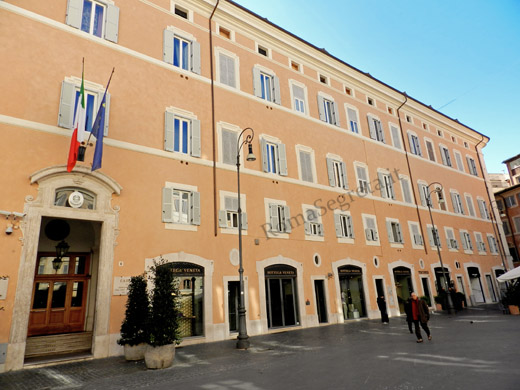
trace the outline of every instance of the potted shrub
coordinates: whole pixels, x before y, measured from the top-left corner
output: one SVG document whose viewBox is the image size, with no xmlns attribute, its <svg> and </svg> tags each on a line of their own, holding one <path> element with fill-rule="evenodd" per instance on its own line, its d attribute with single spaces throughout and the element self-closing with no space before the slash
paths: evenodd
<svg viewBox="0 0 520 390">
<path fill-rule="evenodd" d="M 442 310 L 442 304 L 443 300 L 441 296 L 437 295 L 438 296 L 434 296 L 434 300 L 436 305 L 436 310 Z"/>
<path fill-rule="evenodd" d="M 153 265 L 151 269 L 151 274 L 150 278 L 153 283 L 153 288 L 150 300 L 150 314 L 147 328 L 148 342 L 145 353 L 145 361 L 147 368 L 158 369 L 170 367 L 173 363 L 175 351 L 175 346 L 181 342 L 178 329 L 178 320 L 179 316 L 178 299 L 179 294 L 177 282 L 174 279 L 174 275 L 170 267 L 161 262 Z"/>
<path fill-rule="evenodd" d="M 132 276 L 128 288 L 128 294 L 124 321 L 121 326 L 121 337 L 117 342 L 124 347 L 125 359 L 129 361 L 140 360 L 144 359 L 144 353 L 146 346 L 147 339 L 146 328 L 149 312 L 149 301 L 147 291 L 147 283 L 144 275 Z"/>
</svg>

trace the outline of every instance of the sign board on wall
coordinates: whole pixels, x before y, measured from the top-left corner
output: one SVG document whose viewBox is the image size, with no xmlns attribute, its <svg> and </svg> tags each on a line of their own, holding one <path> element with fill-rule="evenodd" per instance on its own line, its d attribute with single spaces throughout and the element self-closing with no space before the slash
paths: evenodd
<svg viewBox="0 0 520 390">
<path fill-rule="evenodd" d="M 6 276 L 0 276 L 0 300 L 5 300 L 7 297 L 8 279 L 10 279 Z"/>
<path fill-rule="evenodd" d="M 114 286 L 113 295 L 121 296 L 124 295 L 128 295 L 128 288 L 130 281 L 131 277 L 129 276 L 117 276 L 115 277 L 114 278 Z"/>
</svg>

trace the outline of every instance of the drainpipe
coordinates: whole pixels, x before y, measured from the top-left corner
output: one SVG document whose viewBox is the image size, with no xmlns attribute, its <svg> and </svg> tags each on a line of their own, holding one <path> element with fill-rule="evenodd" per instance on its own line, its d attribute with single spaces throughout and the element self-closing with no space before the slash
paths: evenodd
<svg viewBox="0 0 520 390">
<path fill-rule="evenodd" d="M 494 196 L 496 196 L 502 199 L 502 200 L 504 207 L 505 214 L 508 222 L 510 231 L 513 239 L 513 243 L 517 252 L 517 257 L 518 255 L 518 245 L 513 229 L 514 225 L 512 223 L 511 217 L 508 211 L 508 207 L 505 198 L 501 195 L 497 195 Z M 507 268 L 504 269 L 507 271 Z M 507 240 L 506 238 L 506 242 L 507 244 Z M 509 244 L 508 247 L 509 249 Z"/>
<path fill-rule="evenodd" d="M 214 74 L 213 53 L 212 30 L 212 19 L 217 8 L 219 4 L 220 0 L 217 0 L 209 19 L 209 32 L 210 54 L 210 63 L 211 85 L 211 104 L 212 126 L 212 138 L 213 160 L 213 197 L 214 219 L 214 236 L 216 237 L 218 234 L 218 229 L 217 222 L 218 218 L 217 197 L 217 181 L 216 158 L 216 136 L 215 113 L 214 81 Z"/>
<path fill-rule="evenodd" d="M 414 201 L 416 206 L 416 210 L 418 218 L 420 231 L 423 238 L 423 243 L 425 254 L 428 254 L 428 251 L 425 236 L 422 222 L 418 204 L 417 200 L 417 196 L 412 174 L 410 163 L 408 150 L 407 149 L 405 140 L 403 132 L 402 123 L 400 115 L 400 109 L 406 104 L 408 99 L 406 92 L 403 92 L 403 97 L 404 95 L 405 101 L 396 109 L 397 113 L 402 143 L 405 153 L 409 176 L 410 176 L 410 183 L 412 190 Z"/>
<path fill-rule="evenodd" d="M 507 257 L 507 253 L 505 252 L 505 248 L 502 237 L 502 234 L 500 234 L 500 227 L 496 218 L 495 209 L 493 206 L 493 200 L 491 199 L 489 186 L 487 181 L 484 175 L 484 171 L 483 166 L 478 148 L 478 147 L 484 140 L 484 136 L 481 136 L 481 140 L 475 145 L 475 149 L 480 168 L 483 176 L 487 192 L 489 202 L 491 207 L 492 213 L 492 223 L 496 223 L 496 229 L 498 232 L 498 237 L 503 250 L 500 253 L 504 252 L 505 257 Z M 504 198 L 499 195 L 494 195 L 501 197 L 503 200 L 504 206 L 509 223 L 509 226 L 512 227 L 509 215 L 507 211 L 507 205 Z M 502 259 L 503 265 L 505 271 L 507 271 L 506 263 L 503 257 Z M 513 237 L 513 241 L 516 247 L 518 247 L 516 241 L 513 231 L 512 233 Z"/>
</svg>

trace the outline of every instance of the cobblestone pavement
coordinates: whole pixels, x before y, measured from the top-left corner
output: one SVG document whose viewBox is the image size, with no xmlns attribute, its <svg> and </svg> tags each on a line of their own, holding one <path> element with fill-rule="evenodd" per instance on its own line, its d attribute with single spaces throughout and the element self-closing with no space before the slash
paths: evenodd
<svg viewBox="0 0 520 390">
<path fill-rule="evenodd" d="M 159 371 L 147 370 L 143 362 L 127 362 L 121 357 L 79 361 L 0 374 L 0 390 L 21 389 L 41 390 L 46 389 L 120 389 L 139 388 L 162 389 L 201 389 L 220 390 L 231 389 L 254 390 L 289 389 L 427 389 L 520 390 L 520 372 L 518 365 L 520 354 L 520 317 L 504 315 L 492 305 L 466 310 L 458 315 L 434 314 L 430 322 L 433 339 L 417 345 L 414 335 L 409 334 L 404 318 L 391 318 L 390 325 L 382 325 L 379 320 L 350 321 L 341 324 L 294 330 L 260 336 L 251 337 L 251 348 L 246 351 L 236 350 L 234 340 L 178 347 L 173 367 Z"/>
</svg>

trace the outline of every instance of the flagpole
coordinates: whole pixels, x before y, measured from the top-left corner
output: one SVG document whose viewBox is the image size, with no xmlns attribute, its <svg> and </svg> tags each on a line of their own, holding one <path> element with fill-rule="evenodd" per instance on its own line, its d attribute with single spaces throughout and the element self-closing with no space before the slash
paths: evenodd
<svg viewBox="0 0 520 390">
<path fill-rule="evenodd" d="M 113 69 L 109 78 L 109 80 L 106 87 L 105 91 L 105 95 L 110 83 L 114 72 L 115 71 L 115 67 L 113 67 Z M 92 128 L 88 139 L 87 140 L 86 144 L 88 145 L 89 142 L 92 135 Z"/>
</svg>

